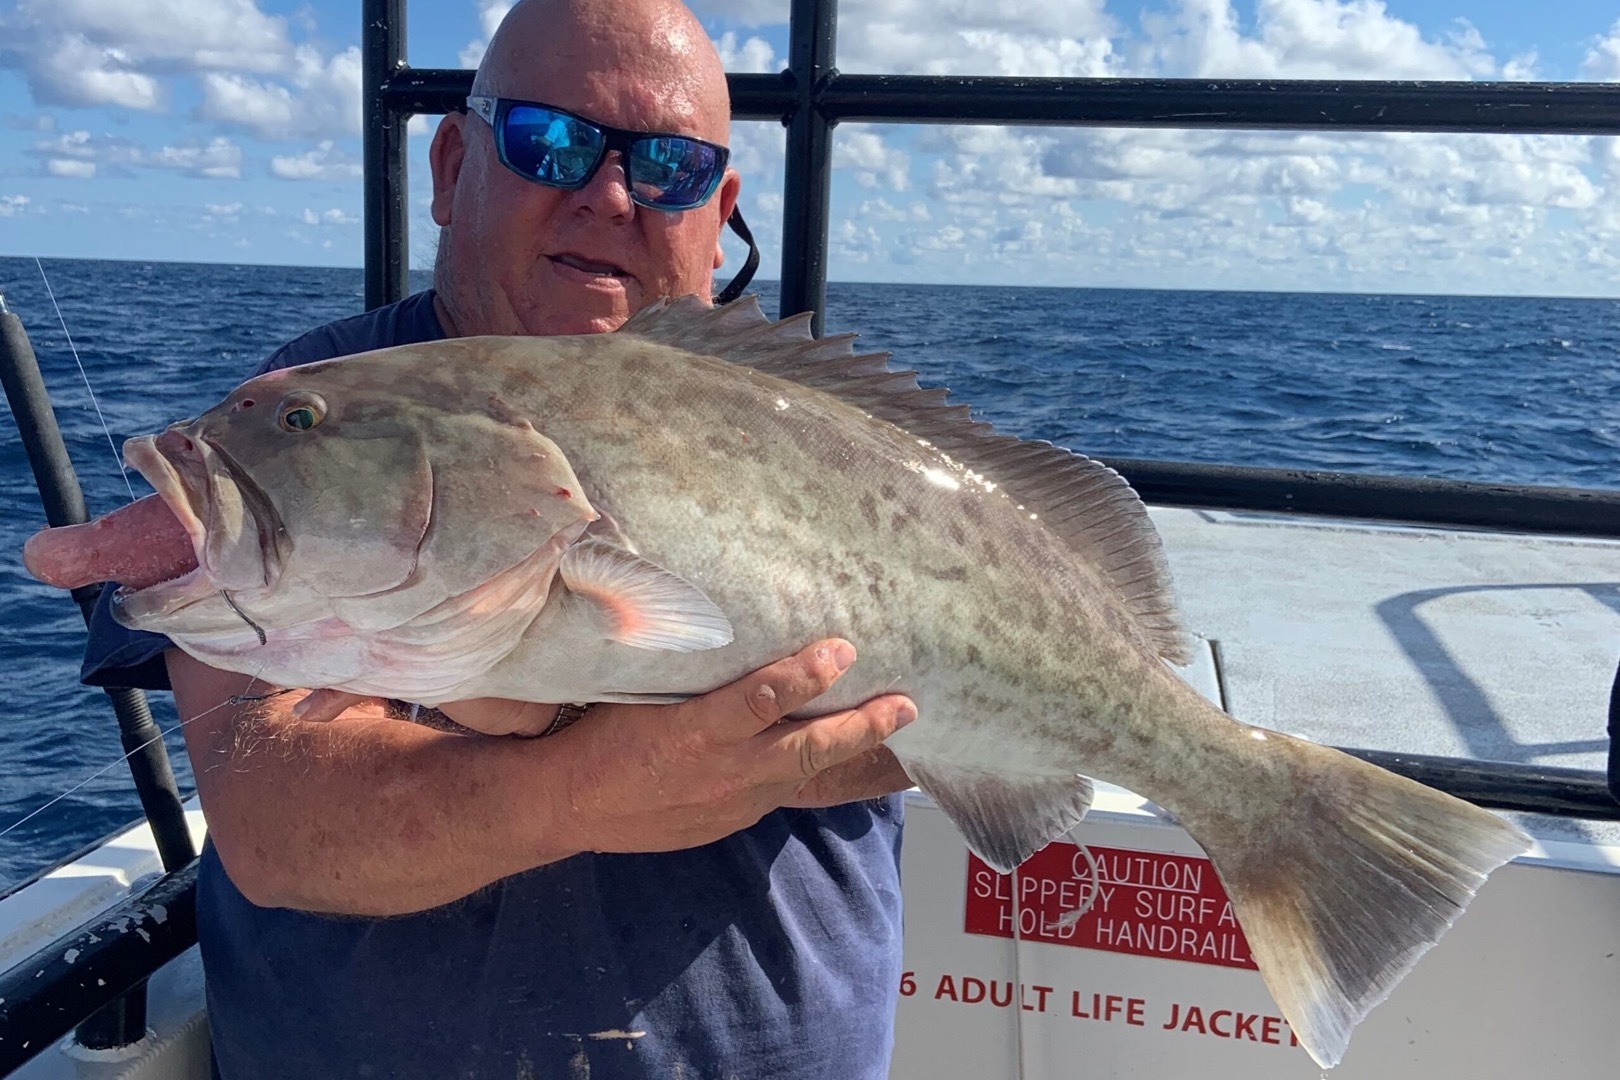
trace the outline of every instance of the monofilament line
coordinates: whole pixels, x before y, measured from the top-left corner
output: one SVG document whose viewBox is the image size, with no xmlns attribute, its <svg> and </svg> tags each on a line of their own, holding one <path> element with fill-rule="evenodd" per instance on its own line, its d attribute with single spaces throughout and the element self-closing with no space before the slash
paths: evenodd
<svg viewBox="0 0 1620 1080">
<path fill-rule="evenodd" d="M 230 698 L 207 710 L 164 730 L 85 778 L 73 786 L 0 831 L 0 839 L 4 837 L 55 805 L 121 764 L 146 747 L 194 721 L 202 718 L 228 705 L 239 704 L 243 699 L 239 696 Z M 258 680 L 255 674 L 249 685 Z"/>
<path fill-rule="evenodd" d="M 36 256 L 36 263 L 67 342 L 92 403 L 129 494 L 132 503 L 137 500 L 129 479 L 128 474 L 93 390 L 68 329 L 40 259 Z"/>
</svg>

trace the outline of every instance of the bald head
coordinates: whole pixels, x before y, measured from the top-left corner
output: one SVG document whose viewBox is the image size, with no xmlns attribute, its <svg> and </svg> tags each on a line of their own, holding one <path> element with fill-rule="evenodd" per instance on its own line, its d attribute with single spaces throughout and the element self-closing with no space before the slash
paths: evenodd
<svg viewBox="0 0 1620 1080">
<path fill-rule="evenodd" d="M 737 201 L 741 178 L 729 167 L 705 204 L 677 211 L 636 204 L 620 150 L 609 149 L 580 188 L 551 187 L 516 166 L 503 166 L 491 117 L 469 111 L 444 117 L 429 153 L 434 182 L 433 217 L 443 230 L 434 275 L 438 310 L 448 332 L 456 335 L 585 333 L 613 330 L 638 309 L 663 296 L 711 296 L 713 271 L 723 264 L 720 234 Z M 730 146 L 730 103 L 724 68 L 697 17 L 676 0 L 522 0 L 503 20 L 475 77 L 474 95 L 546 104 L 595 123 L 628 131 L 682 135 Z"/>
<path fill-rule="evenodd" d="M 571 84 L 590 96 L 605 82 L 616 84 L 614 74 L 628 67 L 638 72 L 648 89 L 649 99 L 628 104 L 643 110 L 660 105 L 667 114 L 687 117 L 685 126 L 664 126 L 723 144 L 729 143 L 730 104 L 724 69 L 718 53 L 695 15 L 679 0 L 521 0 L 502 21 L 474 78 L 475 95 L 535 97 L 531 89 L 542 83 L 552 96 L 539 95 L 537 99 L 564 106 L 556 95 Z"/>
</svg>

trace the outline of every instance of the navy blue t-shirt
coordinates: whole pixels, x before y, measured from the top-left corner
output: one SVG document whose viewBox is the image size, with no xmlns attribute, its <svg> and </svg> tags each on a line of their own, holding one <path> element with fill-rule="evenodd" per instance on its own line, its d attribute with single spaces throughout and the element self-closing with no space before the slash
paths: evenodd
<svg viewBox="0 0 1620 1080">
<path fill-rule="evenodd" d="M 422 913 L 382 919 L 321 915 L 251 904 L 232 884 L 210 842 L 204 846 L 198 873 L 198 928 L 216 1070 L 222 1080 L 364 1077 L 431 1080 L 496 1077 L 616 1080 L 876 1080 L 887 1075 L 902 955 L 899 859 L 903 803 L 895 796 L 822 810 L 778 810 L 750 828 L 702 848 L 659 854 L 577 856 L 508 878 L 457 901 Z M 318 328 L 277 351 L 258 371 L 444 337 L 427 291 L 376 311 Z M 163 636 L 126 631 L 109 618 L 105 592 L 93 620 L 82 675 L 85 683 L 167 690 Z"/>
</svg>

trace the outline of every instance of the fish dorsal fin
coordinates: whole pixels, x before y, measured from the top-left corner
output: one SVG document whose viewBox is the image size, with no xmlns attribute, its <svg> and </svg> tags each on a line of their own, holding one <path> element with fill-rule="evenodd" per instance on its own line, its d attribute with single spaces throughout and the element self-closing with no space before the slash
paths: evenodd
<svg viewBox="0 0 1620 1080">
<path fill-rule="evenodd" d="M 946 404 L 947 390 L 920 388 L 915 371 L 889 369 L 887 352 L 855 354 L 852 333 L 814 339 L 808 313 L 773 322 L 762 311 L 752 294 L 717 308 L 691 296 L 656 301 L 628 320 L 619 332 L 716 358 L 823 391 L 918 436 L 1005 489 L 1010 497 L 1043 520 L 1113 586 L 1151 647 L 1172 664 L 1185 664 L 1191 656 L 1177 616 L 1172 579 L 1162 546 L 1145 506 L 1123 477 L 1104 464 L 1044 441 L 1025 440 L 995 431 L 988 423 L 971 419 L 968 406 Z"/>
</svg>

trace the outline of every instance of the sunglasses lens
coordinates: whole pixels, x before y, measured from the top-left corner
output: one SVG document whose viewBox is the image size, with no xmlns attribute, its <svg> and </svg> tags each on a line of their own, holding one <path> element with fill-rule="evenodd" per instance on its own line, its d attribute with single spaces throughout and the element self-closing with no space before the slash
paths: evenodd
<svg viewBox="0 0 1620 1080">
<path fill-rule="evenodd" d="M 724 156 L 713 146 L 696 140 L 675 136 L 637 139 L 631 152 L 630 177 L 632 190 L 638 202 L 663 209 L 675 210 L 690 209 L 703 204 L 712 193 L 724 168 Z"/>
<path fill-rule="evenodd" d="M 506 115 L 503 136 L 503 149 L 511 168 L 544 184 L 563 187 L 575 187 L 584 182 L 602 151 L 603 139 L 597 130 L 577 119 L 545 108 L 524 105 L 512 107 Z"/>
</svg>

